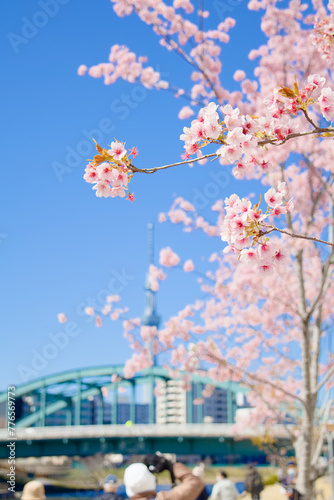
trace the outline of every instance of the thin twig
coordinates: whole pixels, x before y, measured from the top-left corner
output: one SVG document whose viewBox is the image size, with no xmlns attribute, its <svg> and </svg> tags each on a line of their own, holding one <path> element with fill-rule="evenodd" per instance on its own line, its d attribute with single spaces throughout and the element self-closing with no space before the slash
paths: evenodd
<svg viewBox="0 0 334 500">
<path fill-rule="evenodd" d="M 150 174 L 154 173 L 157 171 L 185 164 L 192 163 L 205 159 L 212 157 L 218 157 L 217 153 L 210 153 L 212 154 L 205 155 L 197 158 L 185 160 L 185 161 L 175 163 L 166 165 L 160 167 L 156 167 L 148 169 L 140 169 L 131 164 L 126 167 L 134 172 L 136 172 Z"/>
<path fill-rule="evenodd" d="M 309 116 L 306 110 L 304 109 L 302 109 L 303 112 L 307 120 L 307 122 L 308 120 L 310 124 L 316 129 L 318 128 L 316 124 L 315 124 Z"/>
</svg>

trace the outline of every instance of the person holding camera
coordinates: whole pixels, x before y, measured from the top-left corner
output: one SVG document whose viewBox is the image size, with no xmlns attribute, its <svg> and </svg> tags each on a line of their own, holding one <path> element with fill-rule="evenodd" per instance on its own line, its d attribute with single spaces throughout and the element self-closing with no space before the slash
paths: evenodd
<svg viewBox="0 0 334 500">
<path fill-rule="evenodd" d="M 118 485 L 118 481 L 116 476 L 112 474 L 109 474 L 105 479 L 103 483 L 103 491 L 104 491 L 103 495 L 97 498 L 96 500 L 108 500 L 123 500 L 122 496 L 121 496 L 117 493 Z"/>
<path fill-rule="evenodd" d="M 191 471 L 183 464 L 178 462 L 173 464 L 159 453 L 145 458 L 145 463 L 135 463 L 126 468 L 124 475 L 124 483 L 127 496 L 132 500 L 147 500 L 153 498 L 157 500 L 196 500 L 206 485 L 201 478 L 193 475 Z M 166 469 L 170 472 L 172 483 L 176 480 L 181 482 L 169 491 L 164 491 L 156 492 L 156 479 L 153 473 L 159 473 Z"/>
</svg>

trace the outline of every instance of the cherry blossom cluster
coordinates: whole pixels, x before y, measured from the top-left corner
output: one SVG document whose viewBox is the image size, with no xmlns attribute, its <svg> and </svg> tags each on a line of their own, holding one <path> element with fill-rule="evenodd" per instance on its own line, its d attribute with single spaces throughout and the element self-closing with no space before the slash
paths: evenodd
<svg viewBox="0 0 334 500">
<path fill-rule="evenodd" d="M 326 120 L 330 121 L 334 119 L 334 92 L 330 87 L 322 88 L 326 82 L 325 78 L 317 74 L 308 76 L 307 85 L 300 90 L 295 82 L 293 89 L 286 87 L 275 88 L 271 98 L 264 101 L 267 109 L 267 116 L 257 117 L 249 115 L 242 115 L 239 108 L 234 108 L 229 104 L 219 108 L 225 116 L 224 121 L 220 124 L 217 110 L 218 106 L 212 102 L 200 110 L 198 118 L 192 121 L 190 128 L 184 127 L 183 133 L 179 138 L 185 142 L 185 150 L 184 159 L 189 158 L 191 154 L 200 153 L 200 148 L 210 143 L 222 143 L 217 152 L 222 164 L 235 164 L 233 172 L 236 177 L 249 174 L 255 169 L 265 172 L 269 170 L 270 165 L 265 156 L 263 148 L 266 144 L 284 144 L 288 139 L 311 132 L 331 132 L 332 128 L 321 129 L 312 121 L 307 112 L 309 106 L 316 104 L 322 115 Z M 300 122 L 293 119 L 300 113 L 304 114 L 306 126 L 305 130 L 300 130 Z"/>
<path fill-rule="evenodd" d="M 104 84 L 109 85 L 115 83 L 118 79 L 122 79 L 132 83 L 138 81 L 145 87 L 149 89 L 153 88 L 160 89 L 160 88 L 167 89 L 169 85 L 166 81 L 160 79 L 160 73 L 151 67 L 143 67 L 143 63 L 147 61 L 147 57 L 141 56 L 137 57 L 135 53 L 129 51 L 129 49 L 125 46 L 116 44 L 110 48 L 109 63 L 103 63 L 93 66 L 88 70 L 87 65 L 81 65 L 78 69 L 78 74 L 83 77 L 87 71 L 90 76 L 96 78 L 104 77 Z"/>
<path fill-rule="evenodd" d="M 330 121 L 334 119 L 334 93 L 330 87 L 322 88 L 326 82 L 326 78 L 316 74 L 308 76 L 307 84 L 304 88 L 300 90 L 296 82 L 293 89 L 283 87 L 274 89 L 273 96 L 269 101 L 265 101 L 269 104 L 270 115 L 276 120 L 283 116 L 295 116 L 300 111 L 306 112 L 309 105 L 316 104 L 320 107 L 321 114 L 326 120 Z M 314 125 L 308 116 L 307 117 L 313 128 Z M 278 136 L 277 139 L 281 141 L 285 139 Z M 315 93 L 316 97 L 311 95 Z M 319 94 L 320 88 L 322 93 Z"/>
<path fill-rule="evenodd" d="M 113 303 L 117 303 L 121 300 L 119 295 L 115 294 L 116 295 L 111 295 L 106 297 L 106 303 L 98 314 L 94 307 L 90 306 L 85 307 L 84 311 L 87 316 L 91 316 L 94 320 L 97 327 L 103 327 L 103 320 L 101 314 L 104 316 L 109 316 L 111 320 L 118 320 L 122 314 L 128 312 L 128 308 L 116 308 L 112 309 L 113 307 Z"/>
<path fill-rule="evenodd" d="M 313 44 L 315 45 L 320 53 L 322 58 L 327 62 L 333 61 L 334 33 L 334 4 L 333 0 L 328 1 L 328 8 L 330 12 L 329 16 L 322 17 L 317 19 L 314 27 L 314 31 L 311 36 Z"/>
<path fill-rule="evenodd" d="M 181 197 L 176 197 L 170 209 L 167 213 L 160 213 L 158 218 L 160 222 L 165 222 L 169 219 L 173 224 L 177 224 L 181 223 L 184 227 L 183 232 L 190 232 L 197 229 L 201 230 L 209 236 L 218 236 L 219 234 L 218 228 L 222 222 L 221 218 L 223 215 L 223 201 L 218 199 L 211 208 L 214 212 L 219 212 L 218 220 L 218 224 L 213 224 L 209 222 L 202 216 L 198 214 L 193 204 Z M 188 260 L 184 265 L 183 269 L 187 272 L 190 270 Z"/>
<path fill-rule="evenodd" d="M 94 184 L 93 188 L 96 192 L 96 197 L 116 197 L 118 196 L 123 198 L 128 190 L 128 184 L 133 174 L 130 168 L 128 168 L 131 164 L 130 154 L 134 157 L 138 154 L 137 148 L 132 148 L 128 154 L 122 142 L 115 141 L 110 144 L 110 150 L 102 149 L 97 143 L 96 146 L 99 154 L 94 156 L 94 160 L 87 165 L 84 176 L 85 181 L 89 183 Z M 134 202 L 134 195 L 128 192 L 127 199 Z"/>
<path fill-rule="evenodd" d="M 124 378 L 131 378 L 138 372 L 148 367 L 152 366 L 152 359 L 150 351 L 148 349 L 144 349 L 139 353 L 134 353 L 131 358 L 126 361 L 124 368 Z"/>
<path fill-rule="evenodd" d="M 219 116 L 217 112 L 218 105 L 212 102 L 199 111 L 198 118 L 192 121 L 190 128 L 184 127 L 183 131 L 184 133 L 179 138 L 185 142 L 185 159 L 190 157 L 190 154 L 199 153 L 201 146 L 204 146 L 210 142 L 218 139 L 222 133 L 222 127 L 219 121 Z"/>
<path fill-rule="evenodd" d="M 287 254 L 281 244 L 273 243 L 269 242 L 269 238 L 265 236 L 268 231 L 268 225 L 264 225 L 264 220 L 271 216 L 275 216 L 278 218 L 281 214 L 285 214 L 293 209 L 293 204 L 292 199 L 284 205 L 284 199 L 287 194 L 285 183 L 279 182 L 277 190 L 270 188 L 265 194 L 265 200 L 268 206 L 265 215 L 259 207 L 260 202 L 253 206 L 249 200 L 244 198 L 240 199 L 235 193 L 225 200 L 225 206 L 226 214 L 222 225 L 220 234 L 222 240 L 228 242 L 228 246 L 224 249 L 224 253 L 232 252 L 236 254 L 241 261 L 256 267 L 260 271 L 264 273 L 271 273 L 275 268 L 287 263 Z"/>
<path fill-rule="evenodd" d="M 161 266 L 168 267 L 173 267 L 177 266 L 180 262 L 180 258 L 169 246 L 160 250 L 159 258 L 159 262 Z M 165 280 L 166 274 L 159 268 L 152 264 L 151 264 L 149 268 L 149 278 L 150 286 L 152 291 L 157 291 L 159 288 L 158 280 Z M 184 272 L 190 272 L 194 271 L 195 267 L 192 260 L 189 259 L 184 262 L 183 267 Z"/>
<path fill-rule="evenodd" d="M 211 99 L 215 96 L 223 98 L 225 91 L 218 81 L 222 68 L 219 43 L 229 43 L 228 31 L 235 26 L 235 20 L 228 16 L 213 29 L 204 30 L 193 20 L 194 6 L 190 0 L 175 0 L 171 3 L 160 0 L 145 2 L 141 0 L 112 0 L 115 13 L 120 17 L 128 16 L 134 13 L 147 25 L 151 27 L 153 31 L 159 38 L 159 43 L 169 51 L 175 52 L 192 64 L 194 70 L 191 75 L 193 83 L 191 90 L 186 93 L 184 89 L 176 89 L 167 82 L 160 79 L 160 73 L 151 67 L 144 67 L 143 63 L 147 63 L 147 57 L 138 56 L 125 46 L 114 45 L 111 48 L 108 62 L 97 64 L 88 69 L 86 65 L 81 65 L 78 70 L 79 75 L 83 75 L 88 71 L 89 75 L 96 78 L 103 77 L 106 85 L 112 84 L 120 78 L 132 83 L 139 82 L 147 88 L 166 89 L 168 88 L 175 92 L 176 97 L 186 94 L 193 104 L 203 103 L 205 99 Z M 207 20 L 210 11 L 197 10 L 197 16 Z"/>
<path fill-rule="evenodd" d="M 164 280 L 166 277 L 165 273 L 160 269 L 155 266 L 156 265 L 151 264 L 149 267 L 149 279 L 151 290 L 155 292 L 159 290 L 159 285 L 158 280 Z"/>
<path fill-rule="evenodd" d="M 169 247 L 167 247 L 160 250 L 159 259 L 160 264 L 166 267 L 173 267 L 178 265 L 180 261 L 180 257 Z"/>
</svg>

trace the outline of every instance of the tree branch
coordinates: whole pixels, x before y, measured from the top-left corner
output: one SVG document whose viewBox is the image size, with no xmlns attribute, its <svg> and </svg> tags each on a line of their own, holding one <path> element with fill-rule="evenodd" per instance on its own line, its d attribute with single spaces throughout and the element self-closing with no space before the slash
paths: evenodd
<svg viewBox="0 0 334 500">
<path fill-rule="evenodd" d="M 302 109 L 303 112 L 308 122 L 316 129 L 318 128 L 318 127 L 312 120 L 305 109 Z"/>
<path fill-rule="evenodd" d="M 297 400 L 305 406 L 305 402 L 300 396 L 291 393 L 285 389 L 269 381 L 268 379 L 264 380 L 258 377 L 254 374 L 252 374 L 246 370 L 232 365 L 225 360 L 214 355 L 210 353 L 206 353 L 208 357 L 213 359 L 216 363 L 222 364 L 228 367 L 232 372 L 233 370 L 236 372 L 238 371 L 252 379 L 257 382 L 268 385 L 273 388 L 281 392 L 292 399 Z"/>
<path fill-rule="evenodd" d="M 311 362 L 310 366 L 311 380 L 311 386 L 313 390 L 316 386 L 318 382 L 319 370 L 320 341 L 321 337 L 322 310 L 322 306 L 320 305 L 317 311 L 317 316 L 315 320 L 315 324 L 313 326 L 312 344 L 311 351 Z M 314 309 L 310 308 L 309 313 L 309 319 Z M 318 300 L 316 300 L 314 304 L 314 308 L 315 308 Z M 321 292 L 322 294 L 323 287 L 321 287 Z M 320 299 L 320 291 L 318 296 Z M 315 399 L 316 396 L 312 393 Z"/>
<path fill-rule="evenodd" d="M 313 220 L 313 218 L 315 211 L 317 205 L 321 198 L 324 190 L 328 196 L 333 203 L 333 196 L 328 189 L 333 182 L 334 178 L 334 174 L 331 174 L 331 175 L 327 182 L 324 182 L 321 175 L 306 156 L 304 156 L 304 160 L 305 160 L 310 170 L 317 178 L 322 185 L 322 189 L 318 192 L 316 199 L 314 202 L 312 209 L 312 213 L 310 215 L 310 221 L 308 222 L 308 226 L 310 225 Z"/>
<path fill-rule="evenodd" d="M 319 458 L 322 448 L 326 432 L 326 430 L 325 425 L 323 425 L 320 431 L 320 434 L 318 438 L 317 444 L 314 451 L 312 461 L 313 468 L 315 466 Z M 334 397 L 332 400 L 328 401 L 324 414 L 324 424 L 327 422 L 329 416 L 330 410 L 334 402 Z"/>
<path fill-rule="evenodd" d="M 270 225 L 263 224 L 264 228 L 265 227 L 271 228 L 269 230 L 263 233 L 264 234 L 268 234 L 274 231 L 277 231 L 281 233 L 286 234 L 289 236 L 296 238 L 304 239 L 316 242 L 323 243 L 330 246 L 334 247 L 334 243 L 329 242 L 324 240 L 309 236 L 292 233 L 283 229 L 278 228 L 274 226 Z"/>
<path fill-rule="evenodd" d="M 215 153 L 211 153 L 198 158 L 190 159 L 184 161 L 166 165 L 160 167 L 156 167 L 148 169 L 140 169 L 131 164 L 132 165 L 130 165 L 126 167 L 134 172 L 136 172 L 149 174 L 153 174 L 157 171 L 185 164 L 192 163 L 205 159 L 219 156 Z"/>
<path fill-rule="evenodd" d="M 279 146 L 284 144 L 285 143 L 289 140 L 293 138 L 311 135 L 326 133 L 330 133 L 334 135 L 334 129 L 326 128 L 316 128 L 315 130 L 307 132 L 301 133 L 294 133 L 290 134 L 281 141 L 277 143 L 277 139 L 265 139 L 261 141 L 258 142 L 257 146 L 262 146 L 267 144 L 271 144 L 275 146 Z"/>
<path fill-rule="evenodd" d="M 309 317 L 312 315 L 321 298 L 323 298 L 324 294 L 324 290 L 326 283 L 327 279 L 329 276 L 329 271 L 332 261 L 333 254 L 333 250 L 332 250 L 322 267 L 322 277 L 320 286 L 317 297 L 316 298 L 308 313 Z M 332 245 L 334 247 L 334 243 L 328 243 L 328 245 Z"/>
<path fill-rule="evenodd" d="M 314 394 L 317 394 L 318 392 L 321 388 L 329 379 L 333 374 L 334 376 L 334 364 L 333 364 L 325 376 L 320 383 L 316 386 L 314 390 Z"/>
<path fill-rule="evenodd" d="M 220 156 L 216 153 L 212 153 L 200 157 L 187 160 L 179 162 L 158 167 L 143 169 L 138 168 L 131 164 L 126 167 L 133 172 L 151 174 L 161 170 L 184 164 L 197 162 L 198 161 L 209 158 L 217 157 Z M 256 145 L 261 146 L 268 144 L 271 144 L 275 146 L 281 145 L 293 138 L 300 137 L 307 135 L 329 132 L 334 134 L 334 129 L 327 129 L 319 129 L 312 131 L 304 133 L 297 133 L 288 135 L 283 141 L 277 143 L 276 140 L 270 139 L 259 141 Z M 307 238 L 315 241 L 324 242 L 321 240 L 317 240 L 314 238 Z M 224 144 L 223 140 L 219 142 L 211 141 L 219 144 Z M 277 227 L 275 230 L 279 230 Z"/>
<path fill-rule="evenodd" d="M 273 413 L 275 413 L 277 420 L 279 420 L 289 436 L 292 442 L 295 438 L 295 437 L 284 421 L 284 420 L 275 407 L 270 403 L 263 398 L 263 396 L 260 391 L 256 389 L 253 385 L 245 381 L 245 385 L 247 385 L 250 389 L 258 394 L 262 400 Z"/>
</svg>

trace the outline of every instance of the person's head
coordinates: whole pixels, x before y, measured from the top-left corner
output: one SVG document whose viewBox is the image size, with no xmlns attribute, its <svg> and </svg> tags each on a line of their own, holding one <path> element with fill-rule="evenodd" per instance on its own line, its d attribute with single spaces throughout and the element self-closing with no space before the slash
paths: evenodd
<svg viewBox="0 0 334 500">
<path fill-rule="evenodd" d="M 219 471 L 218 473 L 217 471 L 216 477 L 217 481 L 219 480 L 228 478 L 228 476 L 226 472 L 224 471 Z"/>
<path fill-rule="evenodd" d="M 295 478 L 297 475 L 297 471 L 296 464 L 293 462 L 291 462 L 287 464 L 287 469 L 286 467 L 287 474 L 290 478 L 291 479 Z"/>
<path fill-rule="evenodd" d="M 155 494 L 156 486 L 156 479 L 154 475 L 150 472 L 145 464 L 141 463 L 134 463 L 125 469 L 124 476 L 124 483 L 126 491 L 127 496 L 130 498 L 138 494 L 144 493 L 146 494 L 148 493 Z M 147 495 L 148 497 L 154 495 Z"/>
<path fill-rule="evenodd" d="M 22 493 L 21 500 L 44 500 L 46 499 L 44 486 L 42 482 L 35 480 L 34 480 L 25 484 L 24 488 Z"/>
<path fill-rule="evenodd" d="M 117 490 L 118 485 L 117 484 L 117 478 L 116 476 L 111 474 L 106 477 L 103 486 L 103 488 L 106 493 L 112 492 L 116 492 Z"/>
</svg>

